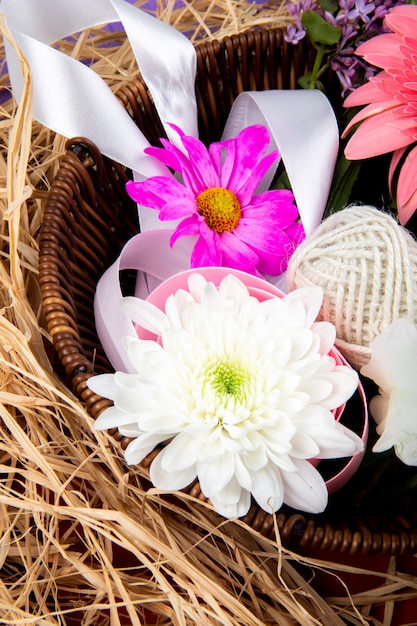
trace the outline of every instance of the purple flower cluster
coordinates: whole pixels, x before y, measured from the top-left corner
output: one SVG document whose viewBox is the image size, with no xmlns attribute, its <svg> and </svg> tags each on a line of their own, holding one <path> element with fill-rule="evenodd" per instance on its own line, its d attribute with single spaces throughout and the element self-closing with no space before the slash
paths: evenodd
<svg viewBox="0 0 417 626">
<path fill-rule="evenodd" d="M 360 43 L 384 31 L 383 22 L 385 16 L 392 7 L 406 4 L 405 0 L 339 0 L 337 10 L 331 13 L 322 9 L 317 0 L 288 0 L 288 11 L 294 20 L 294 24 L 287 27 L 286 40 L 291 43 L 296 44 L 307 35 L 301 20 L 304 11 L 312 10 L 319 14 L 326 22 L 341 29 L 341 37 L 335 49 L 330 50 L 328 60 L 331 68 L 337 75 L 342 86 L 342 95 L 344 96 L 375 74 L 376 69 L 355 56 L 355 50 Z"/>
</svg>

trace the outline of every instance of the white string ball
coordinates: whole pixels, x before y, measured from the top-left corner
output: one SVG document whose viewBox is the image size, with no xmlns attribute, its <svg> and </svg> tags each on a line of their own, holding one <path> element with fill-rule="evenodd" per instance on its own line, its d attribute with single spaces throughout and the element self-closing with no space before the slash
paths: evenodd
<svg viewBox="0 0 417 626">
<path fill-rule="evenodd" d="M 287 283 L 290 290 L 303 286 L 316 285 L 322 287 L 325 296 L 319 318 L 335 324 L 337 337 L 336 345 L 348 361 L 358 369 L 368 362 L 370 355 L 369 343 L 393 321 L 402 317 L 409 317 L 417 324 L 417 243 L 411 234 L 397 223 L 390 215 L 370 206 L 355 205 L 329 216 L 295 251 L 290 261 L 287 273 Z"/>
</svg>

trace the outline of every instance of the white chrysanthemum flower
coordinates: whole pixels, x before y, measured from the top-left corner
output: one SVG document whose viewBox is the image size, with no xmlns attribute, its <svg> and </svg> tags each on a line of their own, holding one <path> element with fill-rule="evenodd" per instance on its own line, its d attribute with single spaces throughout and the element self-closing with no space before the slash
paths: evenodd
<svg viewBox="0 0 417 626">
<path fill-rule="evenodd" d="M 165 314 L 148 302 L 133 298 L 124 299 L 125 310 L 134 322 L 157 334 L 157 341 L 129 339 L 125 341 L 129 357 L 138 374 L 117 373 L 91 377 L 88 385 L 95 392 L 114 401 L 114 406 L 104 411 L 94 424 L 98 430 L 117 427 L 123 435 L 134 438 L 125 451 L 126 462 L 137 464 L 160 443 L 166 444 L 150 465 L 150 475 L 153 485 L 163 490 L 181 490 L 198 478 L 202 491 L 219 513 L 227 517 L 240 517 L 249 510 L 251 493 L 261 508 L 269 512 L 279 509 L 283 503 L 307 512 L 321 512 L 327 504 L 328 494 L 323 478 L 308 460 L 352 456 L 364 449 L 358 436 L 336 421 L 332 412 L 351 396 L 358 384 L 357 374 L 347 366 L 337 364 L 329 353 L 335 340 L 334 326 L 325 322 L 314 322 L 322 301 L 322 290 L 316 287 L 299 289 L 284 297 L 258 301 L 236 277 L 228 275 L 217 288 L 196 272 L 189 278 L 189 293 L 181 289 L 167 299 Z"/>
</svg>

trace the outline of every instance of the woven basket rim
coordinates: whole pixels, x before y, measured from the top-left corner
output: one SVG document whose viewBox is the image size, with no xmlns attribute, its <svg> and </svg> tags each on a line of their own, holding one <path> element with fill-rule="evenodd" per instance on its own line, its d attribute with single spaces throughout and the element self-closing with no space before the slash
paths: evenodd
<svg viewBox="0 0 417 626">
<path fill-rule="evenodd" d="M 87 386 L 87 379 L 95 373 L 92 360 L 86 356 L 83 345 L 87 341 L 94 343 L 95 337 L 81 336 L 79 325 L 72 314 L 74 310 L 88 318 L 88 305 L 81 303 L 82 295 L 80 286 L 75 290 L 68 284 L 72 277 L 64 278 L 69 259 L 76 275 L 81 255 L 88 271 L 101 264 L 100 246 L 107 236 L 113 236 L 110 229 L 106 230 L 106 213 L 99 219 L 92 203 L 100 202 L 100 211 L 108 210 L 98 190 L 107 185 L 107 177 L 111 176 L 112 190 L 122 188 L 129 174 L 120 166 L 103 157 L 94 144 L 85 138 L 73 138 L 67 142 L 66 153 L 62 156 L 58 173 L 53 182 L 46 204 L 40 239 L 40 282 L 42 301 L 46 324 L 59 359 L 55 367 L 83 402 L 92 416 L 96 417 L 112 403 L 93 393 Z M 417 513 L 403 513 L 406 522 L 401 523 L 399 515 L 393 531 L 379 529 L 372 520 L 357 520 L 351 528 L 347 523 L 336 528 L 326 518 L 326 514 L 312 517 L 284 508 L 274 516 L 266 513 L 255 506 L 244 520 L 260 533 L 270 536 L 275 532 L 275 518 L 278 523 L 283 543 L 295 542 L 299 547 L 329 549 L 335 551 L 369 554 L 393 554 L 417 552 Z M 214 41 L 196 47 L 199 71 L 213 74 L 217 57 L 224 53 L 236 64 L 236 51 L 241 52 L 242 46 L 248 46 L 252 55 L 267 50 L 269 63 L 273 56 L 271 52 L 279 40 L 284 46 L 282 29 L 252 31 L 226 38 L 221 42 Z M 153 104 L 141 79 L 135 78 L 117 94 L 122 104 L 134 116 L 151 116 Z M 84 222 L 71 223 L 71 228 L 85 236 L 79 248 L 71 246 L 68 223 L 74 216 L 79 206 L 87 207 L 103 230 L 95 228 L 94 235 L 87 234 Z M 200 110 L 207 92 L 207 101 L 216 104 L 214 91 L 208 81 L 207 91 L 197 93 Z M 259 76 L 249 77 L 254 83 L 261 78 L 268 84 L 271 79 L 269 67 L 259 68 Z M 129 442 L 116 431 L 109 432 L 122 448 Z M 188 490 L 191 495 L 203 499 L 198 486 L 194 485 Z M 295 71 L 293 66 L 289 78 L 292 88 L 296 87 Z M 235 67 L 236 74 L 242 82 L 244 71 L 251 72 L 251 68 L 242 70 L 241 75 Z M 149 456 L 142 467 L 147 468 L 153 456 Z M 243 54 L 238 54 L 243 67 L 246 62 Z M 83 259 L 83 251 L 91 257 L 94 261 Z M 219 64 L 216 69 L 220 74 L 226 69 Z M 137 210 L 132 202 L 129 210 L 132 214 Z M 135 99 L 141 99 L 142 110 L 135 103 Z M 156 118 L 155 124 L 160 137 L 161 129 Z M 203 115 L 200 123 L 204 126 L 207 122 Z M 69 257 L 61 258 L 63 248 Z M 242 85 L 235 84 L 237 93 Z M 218 118 L 215 125 L 223 123 Z M 100 243 L 95 244 L 96 235 Z"/>
</svg>

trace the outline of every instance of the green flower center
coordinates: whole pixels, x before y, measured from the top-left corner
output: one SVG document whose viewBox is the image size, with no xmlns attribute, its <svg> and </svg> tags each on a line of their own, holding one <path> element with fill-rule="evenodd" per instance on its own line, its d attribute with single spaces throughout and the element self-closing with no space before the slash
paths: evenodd
<svg viewBox="0 0 417 626">
<path fill-rule="evenodd" d="M 196 199 L 198 213 L 204 217 L 206 223 L 211 230 L 221 233 L 226 231 L 231 232 L 237 227 L 242 213 L 240 202 L 233 192 L 225 188 L 220 187 L 218 188 L 209 188 L 200 193 Z"/>
<path fill-rule="evenodd" d="M 232 397 L 236 400 L 242 400 L 245 394 L 246 384 L 248 381 L 248 373 L 240 364 L 233 361 L 225 360 L 217 360 L 207 366 L 205 373 L 205 379 L 217 396 L 227 399 Z"/>
</svg>

